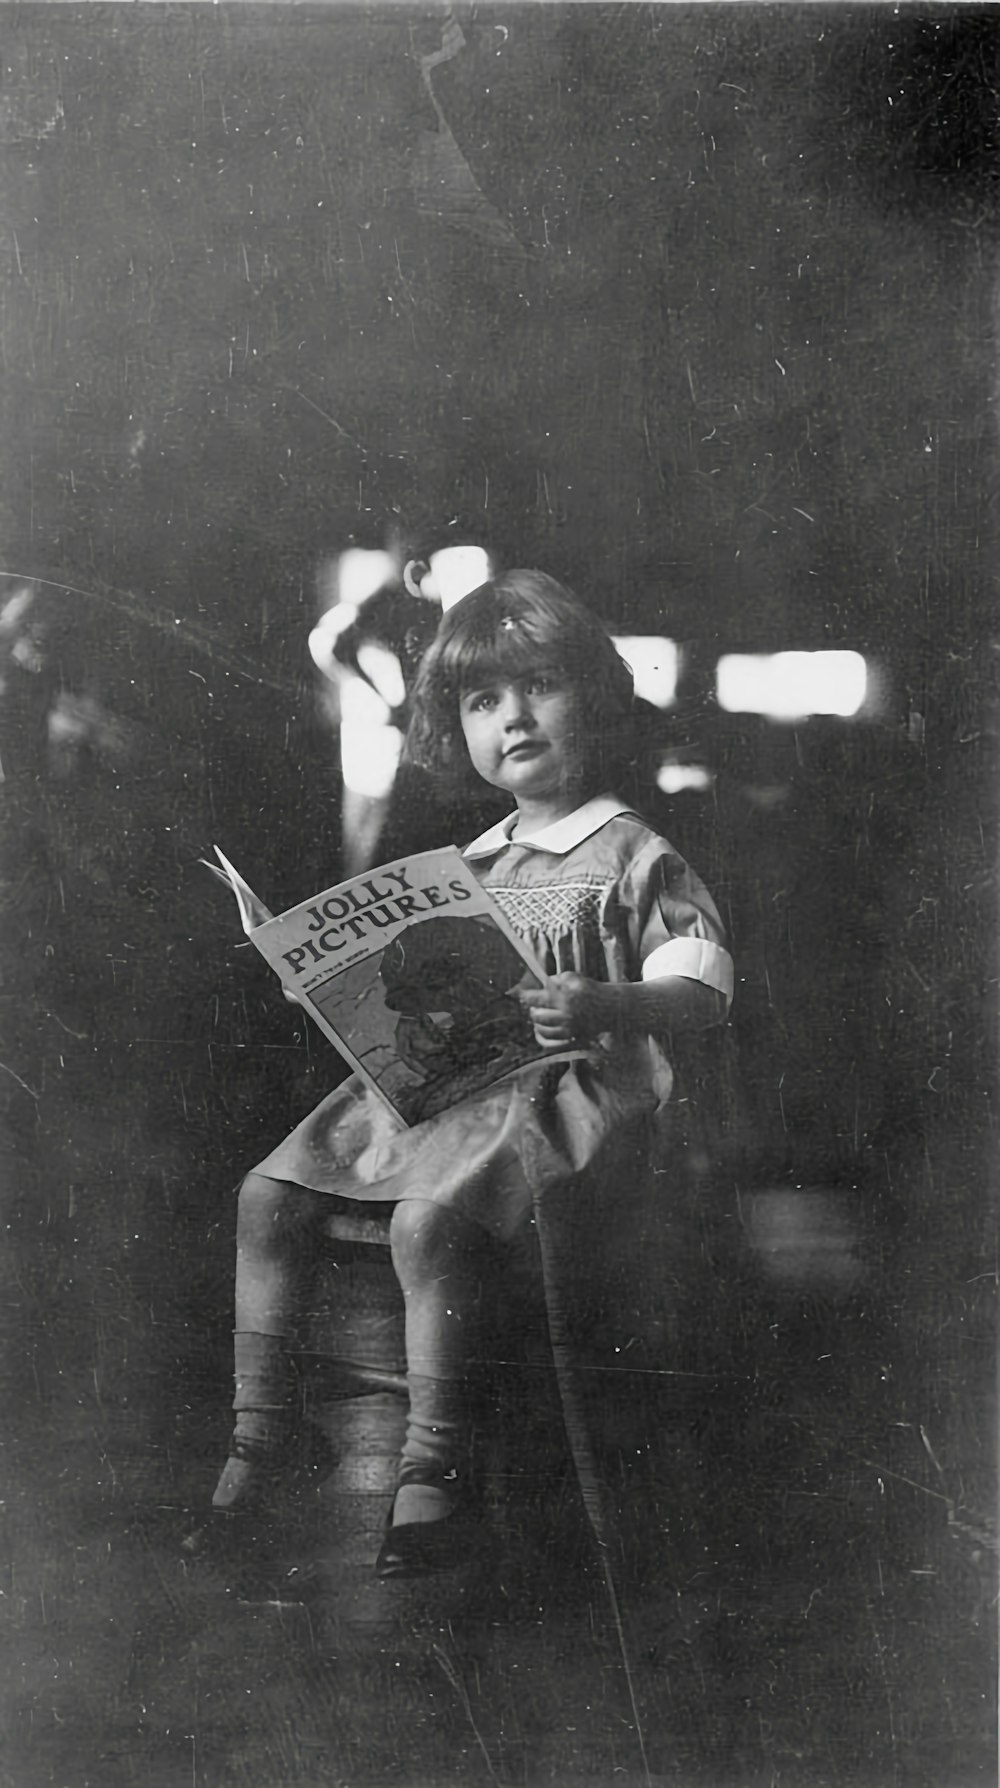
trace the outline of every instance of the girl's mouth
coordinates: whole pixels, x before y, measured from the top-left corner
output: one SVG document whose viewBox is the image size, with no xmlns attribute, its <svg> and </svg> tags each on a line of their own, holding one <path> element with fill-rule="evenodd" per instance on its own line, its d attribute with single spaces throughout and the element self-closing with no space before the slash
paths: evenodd
<svg viewBox="0 0 1000 1788">
<path fill-rule="evenodd" d="M 504 753 L 504 758 L 509 759 L 515 757 L 534 756 L 545 749 L 544 742 L 535 740 L 526 740 L 517 743 L 508 748 Z"/>
</svg>

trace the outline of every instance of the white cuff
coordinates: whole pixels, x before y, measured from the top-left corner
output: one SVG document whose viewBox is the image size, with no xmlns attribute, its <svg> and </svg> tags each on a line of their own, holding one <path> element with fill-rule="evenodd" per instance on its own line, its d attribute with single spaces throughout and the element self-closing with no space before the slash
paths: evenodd
<svg viewBox="0 0 1000 1788">
<path fill-rule="evenodd" d="M 728 1006 L 732 1001 L 734 989 L 734 965 L 729 952 L 721 946 L 707 940 L 691 937 L 679 937 L 670 939 L 653 950 L 642 965 L 642 981 L 676 976 L 699 981 L 724 995 Z"/>
</svg>

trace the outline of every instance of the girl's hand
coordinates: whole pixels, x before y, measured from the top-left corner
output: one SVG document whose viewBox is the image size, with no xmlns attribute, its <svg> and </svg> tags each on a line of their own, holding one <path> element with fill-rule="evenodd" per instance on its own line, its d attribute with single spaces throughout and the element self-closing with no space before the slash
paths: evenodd
<svg viewBox="0 0 1000 1788">
<path fill-rule="evenodd" d="M 530 1013 L 536 1039 L 541 1047 L 553 1050 L 588 1044 L 609 1027 L 610 1016 L 606 1002 L 607 989 L 601 984 L 574 972 L 553 975 L 542 988 L 525 990 L 517 996 Z"/>
<path fill-rule="evenodd" d="M 517 996 L 530 1011 L 537 1043 L 552 1050 L 591 1044 L 599 1036 L 608 1032 L 619 1044 L 632 1035 L 647 1035 L 666 1040 L 676 1033 L 701 1030 L 725 1020 L 727 1004 L 723 995 L 712 987 L 680 976 L 663 977 L 640 983 L 599 983 L 575 973 L 552 975 L 544 988 L 524 991 Z"/>
</svg>

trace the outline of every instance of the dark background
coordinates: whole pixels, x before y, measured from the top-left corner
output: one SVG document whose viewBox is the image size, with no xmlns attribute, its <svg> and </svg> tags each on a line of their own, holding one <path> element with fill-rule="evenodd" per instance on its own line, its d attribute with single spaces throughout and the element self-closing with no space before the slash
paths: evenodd
<svg viewBox="0 0 1000 1788">
<path fill-rule="evenodd" d="M 426 88 L 418 59 L 442 45 L 436 10 L 97 5 L 6 7 L 2 67 L 2 572 L 2 677 L 4 1284 L 6 1702 L 11 1784 L 297 1782 L 504 1778 L 490 1742 L 423 1756 L 405 1725 L 360 1760 L 346 1732 L 383 1728 L 385 1682 L 357 1674 L 318 1751 L 274 1749 L 284 1701 L 237 1728 L 198 1712 L 197 1684 L 250 1644 L 242 1637 L 205 1658 L 181 1617 L 167 1541 L 152 1552 L 165 1597 L 137 1626 L 128 1612 L 155 1568 L 123 1539 L 143 1509 L 198 1506 L 226 1432 L 235 1181 L 331 1081 L 330 1053 L 283 1008 L 197 860 L 218 842 L 275 907 L 338 878 L 338 758 L 305 639 L 321 608 L 320 567 L 349 544 L 426 551 L 461 538 L 560 576 L 618 628 L 686 641 L 690 674 L 663 737 L 716 773 L 712 793 L 683 795 L 657 815 L 714 889 L 734 937 L 739 990 L 724 1056 L 725 1109 L 696 1170 L 717 1253 L 691 1248 L 702 1322 L 718 1350 L 750 1348 L 776 1402 L 825 1347 L 845 1373 L 810 1405 L 858 1438 L 840 1511 L 896 1495 L 905 1597 L 890 1610 L 872 1565 L 856 1626 L 828 1629 L 809 1671 L 774 1703 L 785 1655 L 752 1627 L 760 1577 L 745 1584 L 743 1653 L 716 1653 L 693 1693 L 730 1713 L 657 1756 L 669 1780 L 959 1782 L 989 1779 L 993 1522 L 995 643 L 996 20 L 975 8 L 480 6 L 459 12 L 464 42 Z M 871 720 L 786 727 L 720 713 L 711 692 L 719 652 L 828 646 L 859 649 L 882 668 L 885 700 Z M 825 1213 L 819 1237 L 770 1232 L 779 1263 L 742 1260 L 751 1286 L 740 1308 L 721 1288 L 747 1234 L 742 1201 L 802 1191 Z M 601 1726 L 590 1759 L 527 1743 L 520 1780 L 613 1779 L 615 1748 Z M 738 1547 L 743 1410 L 718 1442 L 736 1476 L 707 1481 Z M 810 1609 L 816 1546 L 788 1532 L 776 1549 Z M 835 1510 L 819 1551 L 832 1578 L 848 1544 Z M 548 1659 L 551 1719 L 569 1694 L 569 1663 Z M 158 1669 L 174 1685 L 157 1712 L 148 1688 Z"/>
</svg>

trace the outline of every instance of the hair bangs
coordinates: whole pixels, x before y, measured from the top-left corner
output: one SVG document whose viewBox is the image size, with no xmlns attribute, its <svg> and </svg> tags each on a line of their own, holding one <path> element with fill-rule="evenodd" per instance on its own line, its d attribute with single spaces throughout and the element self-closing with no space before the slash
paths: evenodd
<svg viewBox="0 0 1000 1788">
<path fill-rule="evenodd" d="M 511 613 L 498 616 L 484 615 L 480 624 L 454 637 L 442 655 L 441 672 L 450 692 L 457 698 L 469 691 L 499 681 L 521 677 L 541 668 L 558 664 L 560 658 L 559 641 L 549 638 L 531 615 Z"/>
</svg>

